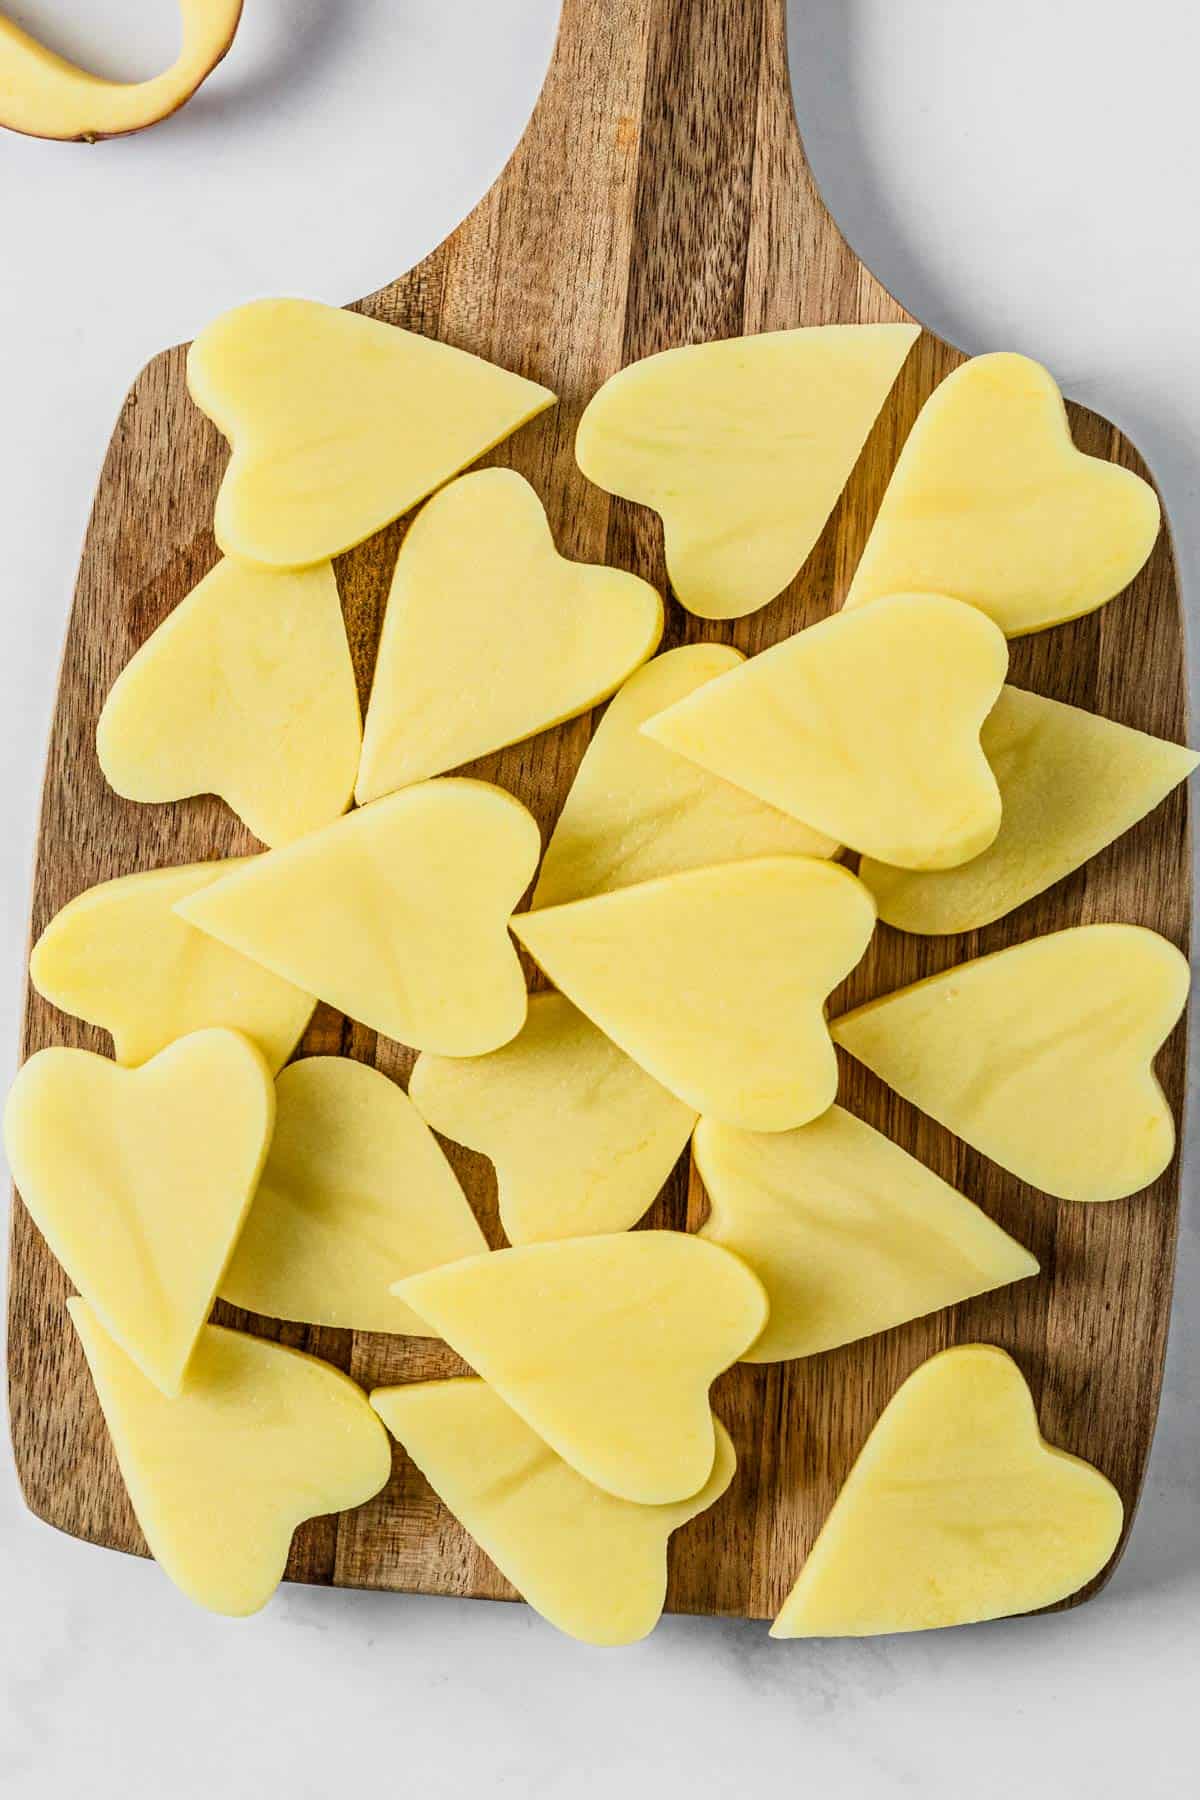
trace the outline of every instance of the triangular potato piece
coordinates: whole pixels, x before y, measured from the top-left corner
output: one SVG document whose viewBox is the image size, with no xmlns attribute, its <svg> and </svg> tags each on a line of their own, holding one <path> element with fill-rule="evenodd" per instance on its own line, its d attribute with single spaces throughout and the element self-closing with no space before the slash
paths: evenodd
<svg viewBox="0 0 1200 1800">
<path fill-rule="evenodd" d="M 215 1326 L 202 1329 L 182 1394 L 169 1399 L 150 1384 L 104 1329 L 95 1312 L 81 1299 L 66 1302 L 84 1349 L 130 1501 L 154 1557 L 170 1580 L 195 1603 L 217 1613 L 243 1617 L 263 1607 L 283 1576 L 293 1532 L 306 1519 L 359 1506 L 377 1494 L 391 1475 L 391 1455 L 387 1437 L 361 1390 L 337 1369 L 291 1348 Z"/>
<path fill-rule="evenodd" d="M 693 1236 L 670 1231 L 642 1231 L 523 1246 L 465 1260 L 398 1283 L 396 1290 L 574 1470 L 609 1494 L 648 1505 L 668 1504 L 696 1495 L 712 1475 L 716 1445 L 707 1392 L 715 1377 L 741 1356 L 766 1323 L 766 1298 L 757 1279 L 738 1258 Z"/>
<path fill-rule="evenodd" d="M 188 385 L 194 401 L 232 443 L 232 455 L 216 501 L 216 539 L 224 552 L 273 567 L 297 567 L 329 559 L 375 533 L 555 401 L 551 391 L 459 349 L 373 319 L 313 301 L 285 298 L 256 300 L 226 312 L 199 333 L 188 354 Z"/>
<path fill-rule="evenodd" d="M 947 1627 L 1037 1610 L 1072 1595 L 1102 1570 L 1119 1542 L 1123 1521 L 1122 1497 L 1090 1463 L 1047 1444 L 1040 1434 L 1032 1396 L 1016 1364 L 1001 1348 L 968 1344 L 945 1351 L 920 1366 L 897 1392 L 869 1436 L 772 1630 L 774 1638 L 864 1636 Z"/>
<path fill-rule="evenodd" d="M 166 1394 L 176 1394 L 254 1191 L 272 1134 L 275 1092 L 265 1063 L 249 1041 L 230 1031 L 214 1028 L 178 1041 L 139 1069 L 129 1070 L 83 1050 L 42 1049 L 24 1065 L 9 1095 L 4 1116 L 4 1142 L 15 1181 L 25 1205 L 70 1279 L 143 1374 Z"/>
<path fill-rule="evenodd" d="M 709 1479 L 693 1498 L 667 1505 L 645 1506 L 615 1497 L 592 1485 L 562 1460 L 480 1379 L 466 1378 L 375 1389 L 370 1402 L 443 1502 L 532 1608 L 563 1632 L 593 1645 L 613 1646 L 637 1642 L 652 1630 L 663 1610 L 667 1576 L 667 1543 L 671 1533 L 717 1501 L 729 1486 L 737 1463 L 732 1444 L 719 1420 L 713 1420 L 717 1451 Z"/>
<path fill-rule="evenodd" d="M 955 869 L 927 872 L 900 870 L 864 857 L 858 873 L 875 895 L 882 920 L 900 930 L 929 936 L 970 931 L 1004 916 L 1072 872 L 1138 822 L 1195 769 L 1200 756 L 1187 747 L 1150 736 L 1084 710 L 1007 685 L 983 726 L 980 740 L 999 786 L 1003 809 L 999 834 L 982 854 Z"/>
<path fill-rule="evenodd" d="M 487 1250 L 486 1242 L 459 1184 L 433 1136 L 401 1088 L 375 1069 L 346 1057 L 310 1057 L 286 1068 L 276 1082 L 276 1130 L 256 1194 L 219 1291 L 229 1303 L 267 1316 L 360 1331 L 427 1334 L 428 1327 L 388 1290 L 400 1273 L 413 1273 Z"/>
<path fill-rule="evenodd" d="M 1001 815 L 1000 793 L 980 744 L 980 728 L 1001 691 L 1008 660 L 1004 635 L 980 613 L 934 594 L 902 594 L 855 613 L 842 612 L 788 638 L 650 720 L 643 729 L 652 739 L 853 848 L 901 867 L 945 868 L 978 855 L 996 837 Z"/>
<path fill-rule="evenodd" d="M 603 489 L 657 510 L 663 518 L 668 575 L 680 603 L 705 619 L 738 618 L 766 604 L 788 584 L 808 557 L 853 469 L 869 432 L 920 329 L 910 325 L 811 326 L 666 350 L 629 366 L 607 381 L 588 405 L 577 433 L 576 456 L 583 473 Z"/>
<path fill-rule="evenodd" d="M 512 928 L 555 985 L 646 1071 L 697 1112 L 749 1130 L 784 1130 L 803 1123 L 826 1109 L 836 1096 L 836 1061 L 822 1009 L 826 998 L 859 962 L 873 933 L 874 909 L 867 890 L 842 866 L 806 857 L 762 858 L 692 871 L 517 917 Z"/>
<path fill-rule="evenodd" d="M 702 1119 L 694 1138 L 695 1161 L 711 1203 L 711 1214 L 700 1235 L 740 1255 L 762 1280 L 771 1306 L 768 1325 L 743 1360 L 766 1363 L 821 1353 L 1039 1272 L 1037 1261 L 965 1197 L 891 1141 L 836 1105 L 807 1125 L 788 1133 L 746 1133 Z"/>
<path fill-rule="evenodd" d="M 385 616 L 366 725 L 356 795 L 360 804 L 410 783 L 443 773 L 583 713 L 613 692 L 656 649 L 663 629 L 663 602 L 649 583 L 621 570 L 569 561 L 557 553 L 542 504 L 532 487 L 513 470 L 494 468 L 464 476 L 430 499 L 409 529 L 397 560 Z"/>
<path fill-rule="evenodd" d="M 771 854 L 832 855 L 838 846 L 830 839 L 656 743 L 639 729 L 646 721 L 745 661 L 741 653 L 728 645 L 689 644 L 660 655 L 634 673 L 610 702 L 583 758 L 547 847 L 531 904 L 539 909 L 690 869 Z"/>
<path fill-rule="evenodd" d="M 508 917 L 534 872 L 541 844 L 536 824 L 524 807 L 504 790 L 473 780 L 448 779 L 418 785 L 358 810 L 290 846 L 269 852 L 177 905 L 182 918 L 372 1029 L 411 1046 L 450 1055 L 480 1055 L 513 1038 L 524 1022 L 527 990 L 508 932 Z"/>
<path fill-rule="evenodd" d="M 909 1101 L 1021 1180 L 1061 1199 L 1098 1202 L 1121 1198 L 1148 1186 L 1169 1163 L 1176 1143 L 1173 1117 L 1153 1072 L 1153 1060 L 1184 1009 L 1190 980 L 1187 960 L 1176 947 L 1153 931 L 1129 925 L 1099 924 L 1050 933 L 956 967 L 868 1003 L 833 1022 L 834 1040 Z"/>
<path fill-rule="evenodd" d="M 356 684 L 333 569 L 327 562 L 302 571 L 276 573 L 228 560 L 221 560 L 144 643 L 117 679 L 103 707 L 97 729 L 97 753 L 107 781 L 120 796 L 140 802 L 169 802 L 208 792 L 222 797 L 255 836 L 270 846 L 288 842 L 340 816 L 352 798 L 360 746 L 360 717 Z"/>
<path fill-rule="evenodd" d="M 512 1244 L 626 1230 L 638 1220 L 657 1196 L 687 1143 L 698 1115 L 642 1070 L 560 993 L 531 995 L 525 1026 L 514 1040 L 488 1056 L 457 1059 L 421 1055 L 413 1069 L 408 1093 L 424 1118 L 443 1135 L 489 1157 L 496 1167 L 501 1222 Z"/>
<path fill-rule="evenodd" d="M 287 1062 L 314 1011 L 316 998 L 187 923 L 173 910 L 176 904 L 246 864 L 241 858 L 148 871 L 122 877 L 86 890 L 56 913 L 34 946 L 29 976 L 38 993 L 62 1010 L 112 1034 L 116 1062 L 132 1066 L 143 1063 L 176 1039 L 207 1027 L 222 1026 L 239 1031 L 256 1043 L 273 1074 Z"/>
<path fill-rule="evenodd" d="M 1009 637 L 1031 633 L 1089 612 L 1120 592 L 1142 568 L 1159 534 L 1161 511 L 1154 489 L 1132 471 L 1075 450 L 1061 394 L 1049 372 L 1026 356 L 1003 352 L 971 359 L 946 378 L 925 404 L 902 450 L 845 602 L 851 608 L 900 591 L 936 591 L 971 604 L 988 614 Z"/>
</svg>

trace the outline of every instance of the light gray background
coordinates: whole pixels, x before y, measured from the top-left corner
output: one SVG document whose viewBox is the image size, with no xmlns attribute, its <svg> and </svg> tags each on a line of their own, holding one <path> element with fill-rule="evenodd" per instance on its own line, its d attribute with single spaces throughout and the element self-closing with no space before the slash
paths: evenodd
<svg viewBox="0 0 1200 1800">
<path fill-rule="evenodd" d="M 14 1800 L 56 1799 L 76 1783 L 93 1800 L 285 1793 L 300 1800 L 350 1792 L 586 1797 L 787 1792 L 853 1797 L 1176 1796 L 1193 1781 L 1200 1620 L 1199 1243 L 1189 1196 L 1164 1412 L 1138 1528 L 1121 1570 L 1101 1600 L 1071 1615 L 936 1635 L 840 1645 L 771 1645 L 761 1625 L 668 1619 L 643 1647 L 598 1653 L 563 1640 L 522 1608 L 285 1588 L 258 1619 L 230 1623 L 193 1611 L 151 1566 L 71 1542 L 31 1520 L 0 1454 L 0 1788 Z M 0 802 L 0 1063 L 13 1066 L 36 798 L 64 620 L 95 473 L 121 397 L 140 363 L 229 304 L 260 292 L 301 292 L 341 302 L 382 284 L 418 259 L 460 218 L 502 165 L 532 105 L 549 53 L 558 0 L 251 0 L 235 52 L 194 106 L 156 132 L 93 149 L 0 139 Z M 1141 444 L 1166 492 L 1192 606 L 1200 593 L 1200 395 L 1196 76 L 1200 29 L 1191 0 L 792 0 L 792 46 L 799 115 L 824 193 L 857 250 L 920 318 L 967 349 L 1018 348 L 1046 359 L 1068 391 L 1116 419 Z M 148 73 L 174 49 L 171 0 L 27 0 L 8 9 L 119 75 Z"/>
</svg>

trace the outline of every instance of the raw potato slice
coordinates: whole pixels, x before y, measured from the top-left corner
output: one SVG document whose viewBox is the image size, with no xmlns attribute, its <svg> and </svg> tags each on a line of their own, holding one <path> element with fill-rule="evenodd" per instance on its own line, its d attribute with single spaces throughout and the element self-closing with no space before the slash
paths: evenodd
<svg viewBox="0 0 1200 1800">
<path fill-rule="evenodd" d="M 108 783 L 125 799 L 167 803 L 203 793 L 219 794 L 262 842 L 277 846 L 318 828 L 344 813 L 352 798 L 360 746 L 360 716 L 355 678 L 332 565 L 279 574 L 223 560 L 207 575 L 141 647 L 111 688 L 97 726 L 97 754 Z"/>
<path fill-rule="evenodd" d="M 546 730 L 607 698 L 657 647 L 663 628 L 662 599 L 646 581 L 617 569 L 571 562 L 557 553 L 541 500 L 527 481 L 513 470 L 493 468 L 465 476 L 430 499 L 409 529 L 397 561 L 386 612 L 367 719 L 356 794 L 360 804 Z"/>
<path fill-rule="evenodd" d="M 396 1289 L 571 1468 L 608 1493 L 647 1505 L 668 1504 L 696 1495 L 712 1475 L 715 1455 L 714 1425 L 707 1398 L 711 1382 L 749 1347 L 766 1322 L 766 1299 L 760 1283 L 738 1258 L 694 1237 L 671 1231 L 641 1231 L 530 1245 L 479 1256 L 397 1283 Z"/>
<path fill-rule="evenodd" d="M 139 1070 L 128 1070 L 90 1052 L 61 1048 L 42 1049 L 24 1065 L 8 1097 L 4 1118 L 5 1149 L 21 1198 L 68 1276 L 142 1373 L 166 1394 L 178 1394 L 196 1340 L 210 1311 L 221 1274 L 250 1204 L 271 1137 L 276 1102 L 267 1066 L 249 1041 L 228 1030 L 200 1031 L 172 1045 Z"/>
<path fill-rule="evenodd" d="M 1018 1367 L 1003 1350 L 983 1344 L 946 1350 L 920 1366 L 896 1394 L 874 1427 L 773 1627 L 774 1638 L 861 1636 L 941 1628 L 1036 1610 L 1070 1596 L 1101 1571 L 1117 1546 L 1124 1519 L 1119 1492 L 1092 1465 L 1044 1442 L 1031 1395 Z"/>
<path fill-rule="evenodd" d="M 996 836 L 1002 811 L 999 790 L 980 744 L 980 728 L 1002 689 L 1008 650 L 1002 633 L 975 610 L 932 593 L 892 595 L 863 612 L 838 614 L 779 643 L 650 720 L 642 729 L 656 742 L 860 851 L 901 867 L 945 868 L 979 855 Z"/>
<path fill-rule="evenodd" d="M 897 1092 L 1019 1179 L 1061 1199 L 1096 1202 L 1118 1199 L 1148 1186 L 1170 1162 L 1176 1140 L 1172 1115 L 1152 1070 L 1153 1061 L 1186 1004 L 1190 978 L 1187 960 L 1172 944 L 1152 931 L 1131 925 L 1105 924 L 1061 930 L 955 967 L 858 1008 L 832 1023 L 833 1039 Z"/>
<path fill-rule="evenodd" d="M 638 1220 L 657 1196 L 687 1143 L 698 1116 L 642 1070 L 559 993 L 531 995 L 525 1027 L 511 1043 L 485 1057 L 458 1059 L 420 1056 L 412 1072 L 409 1097 L 435 1131 L 489 1157 L 496 1167 L 501 1222 L 511 1243 L 517 1244 L 626 1230 Z"/>
<path fill-rule="evenodd" d="M 247 863 L 241 858 L 136 873 L 88 889 L 58 912 L 33 946 L 29 976 L 37 992 L 57 1007 L 111 1034 L 117 1063 L 138 1066 L 177 1039 L 207 1027 L 224 1026 L 239 1031 L 257 1045 L 273 1075 L 287 1062 L 315 1009 L 315 998 L 186 923 L 172 908 L 179 902 Z"/>
<path fill-rule="evenodd" d="M 972 359 L 949 376 L 926 402 L 903 448 L 847 596 L 850 608 L 906 589 L 937 591 L 967 602 L 987 613 L 1009 637 L 1035 632 L 1095 609 L 1128 585 L 1145 563 L 1160 531 L 1160 506 L 1154 490 L 1132 471 L 1076 451 L 1060 392 L 1047 370 L 1026 357 L 1005 352 Z"/>
<path fill-rule="evenodd" d="M 188 385 L 194 401 L 231 442 L 232 455 L 217 498 L 214 530 L 222 551 L 274 567 L 298 567 L 330 558 L 370 536 L 555 401 L 551 391 L 449 345 L 319 302 L 286 298 L 255 301 L 222 314 L 197 337 L 188 355 Z"/>
<path fill-rule="evenodd" d="M 416 786 L 356 811 L 296 843 L 254 859 L 232 874 L 178 904 L 181 917 L 370 1028 L 414 1047 L 449 1055 L 477 1055 L 494 1049 L 516 1035 L 525 1019 L 526 987 L 507 929 L 508 916 L 533 875 L 541 845 L 536 824 L 524 807 L 507 792 L 482 782 L 447 778 Z"/>
<path fill-rule="evenodd" d="M 605 490 L 656 509 L 663 518 L 668 572 L 680 604 L 704 618 L 742 617 L 775 598 L 807 561 L 920 328 L 902 325 L 811 327 L 671 349 L 636 363 L 611 378 L 587 406 L 578 431 L 575 454 L 583 474 Z"/>
<path fill-rule="evenodd" d="M 874 928 L 874 907 L 867 890 L 840 865 L 801 857 L 773 857 L 696 870 L 515 918 L 512 929 L 556 986 L 646 1071 L 697 1112 L 749 1130 L 788 1130 L 826 1110 L 836 1096 L 837 1064 L 823 1013 L 824 1000 L 862 958 Z"/>
<path fill-rule="evenodd" d="M 1000 789 L 1003 810 L 999 834 L 984 853 L 956 869 L 931 872 L 902 871 L 864 857 L 858 873 L 875 895 L 882 920 L 907 932 L 936 936 L 969 931 L 1002 917 L 1075 870 L 1148 814 L 1200 761 L 1194 750 L 1136 731 L 1089 712 L 1012 687 L 1005 687 L 982 729 L 981 742 Z"/>
<path fill-rule="evenodd" d="M 388 1291 L 399 1273 L 414 1273 L 487 1250 L 487 1244 L 455 1176 L 432 1135 L 402 1090 L 375 1069 L 347 1058 L 313 1057 L 289 1066 L 278 1079 L 276 1129 L 256 1195 L 220 1287 L 221 1297 L 234 1305 L 270 1317 L 365 1331 L 428 1335 L 428 1327 Z"/>
<path fill-rule="evenodd" d="M 241 18 L 243 0 L 178 0 L 184 38 L 177 60 L 159 76 L 135 84 L 108 81 L 63 59 L 5 17 L 0 19 L 0 126 L 41 138 L 90 142 L 143 129 L 173 114 L 191 97 L 230 49 Z"/>
<path fill-rule="evenodd" d="M 768 1362 L 812 1355 L 860 1339 L 1038 1272 L 1038 1262 L 968 1199 L 867 1124 L 837 1106 L 797 1131 L 768 1134 L 746 1133 L 702 1119 L 694 1139 L 695 1160 L 713 1209 L 700 1235 L 740 1255 L 764 1283 L 771 1308 L 766 1329 L 742 1360 Z"/>
<path fill-rule="evenodd" d="M 833 855 L 836 843 L 654 742 L 639 729 L 648 719 L 744 662 L 741 652 L 721 644 L 694 644 L 668 651 L 636 671 L 611 701 L 588 746 L 550 840 L 531 903 L 535 909 L 593 895 L 693 868 L 773 854 Z"/>
<path fill-rule="evenodd" d="M 294 1528 L 308 1518 L 357 1507 L 379 1492 L 391 1474 L 388 1438 L 360 1389 L 337 1369 L 301 1352 L 217 1326 L 203 1327 L 181 1396 L 167 1399 L 142 1376 L 84 1301 L 72 1298 L 66 1304 L 84 1349 L 131 1504 L 153 1555 L 169 1579 L 197 1605 L 229 1616 L 247 1616 L 266 1604 L 283 1576 Z"/>
<path fill-rule="evenodd" d="M 593 1486 L 558 1457 L 482 1380 L 464 1378 L 375 1389 L 370 1402 L 443 1502 L 527 1602 L 549 1622 L 575 1639 L 598 1646 L 626 1645 L 646 1637 L 661 1617 L 667 1582 L 667 1543 L 671 1533 L 717 1501 L 728 1487 L 737 1466 L 733 1445 L 719 1420 L 713 1419 L 717 1454 L 707 1483 L 692 1499 L 652 1508 L 616 1498 Z"/>
</svg>

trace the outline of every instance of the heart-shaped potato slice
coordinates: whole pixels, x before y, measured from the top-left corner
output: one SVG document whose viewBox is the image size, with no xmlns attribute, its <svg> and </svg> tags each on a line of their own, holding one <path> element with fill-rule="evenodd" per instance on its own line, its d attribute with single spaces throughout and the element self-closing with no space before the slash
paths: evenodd
<svg viewBox="0 0 1200 1800">
<path fill-rule="evenodd" d="M 220 795 L 260 841 L 272 846 L 294 840 L 343 814 L 352 797 L 360 749 L 360 718 L 356 684 L 333 569 L 327 562 L 302 571 L 275 573 L 226 559 L 218 563 L 145 642 L 119 676 L 102 709 L 97 729 L 97 754 L 108 784 L 124 798 L 147 803 L 170 802 L 205 793 Z"/>
<path fill-rule="evenodd" d="M 43 1049 L 25 1063 L 10 1093 L 4 1115 L 4 1145 L 21 1198 L 67 1274 L 105 1326 L 150 1381 L 170 1396 L 180 1391 L 186 1367 L 253 1195 L 270 1140 L 275 1112 L 274 1088 L 265 1062 L 249 1041 L 231 1031 L 213 1028 L 177 1041 L 139 1069 L 125 1069 L 93 1053 L 65 1048 Z"/>
<path fill-rule="evenodd" d="M 901 591 L 933 591 L 965 601 L 985 612 L 1010 637 L 1033 633 L 1097 608 L 1128 585 L 1146 561 L 1158 536 L 1161 514 L 1154 488 L 1131 471 L 1076 450 L 1061 395 L 1049 372 L 1025 356 L 1001 352 L 971 359 L 944 380 L 924 406 L 901 452 L 845 602 L 852 608 Z"/>
<path fill-rule="evenodd" d="M 1175 1122 L 1153 1071 L 1153 1061 L 1186 1004 L 1190 978 L 1187 960 L 1176 947 L 1154 932 L 1130 925 L 1100 923 L 1047 934 L 958 966 L 872 1001 L 832 1022 L 835 1042 L 916 1106 L 1021 1180 L 1061 1199 L 1097 1202 L 1118 1199 L 1145 1188 L 1168 1166 L 1175 1147 Z"/>
<path fill-rule="evenodd" d="M 975 857 L 996 837 L 1001 817 L 1000 791 L 980 744 L 980 731 L 1001 690 L 1009 656 L 1003 634 L 979 612 L 936 594 L 893 595 L 860 612 L 838 614 L 777 644 L 648 721 L 643 729 L 653 740 L 855 849 L 905 868 L 945 868 Z"/>
<path fill-rule="evenodd" d="M 714 1417 L 716 1453 L 710 1478 L 693 1498 L 667 1505 L 647 1506 L 617 1498 L 592 1485 L 560 1458 L 481 1379 L 465 1378 L 376 1389 L 370 1402 L 446 1506 L 535 1611 L 565 1633 L 589 1644 L 611 1646 L 632 1643 L 649 1634 L 661 1615 L 666 1589 L 669 1535 L 720 1499 L 733 1477 L 737 1460 L 728 1434 Z"/>
<path fill-rule="evenodd" d="M 1015 1362 L 1000 1348 L 977 1344 L 951 1348 L 921 1365 L 900 1388 L 872 1431 L 771 1631 L 775 1638 L 861 1636 L 922 1630 L 971 1623 L 1046 1607 L 1077 1591 L 1104 1568 L 1120 1539 L 1124 1511 L 1119 1493 L 1094 1466 L 1043 1441 L 1031 1393 Z"/>
<path fill-rule="evenodd" d="M 361 804 L 410 783 L 443 773 L 558 724 L 606 699 L 656 648 L 664 625 L 661 598 L 647 582 L 620 570 L 570 561 L 557 553 L 541 501 L 527 481 L 513 470 L 494 468 L 463 476 L 429 500 L 408 530 L 394 570 L 371 694 L 355 796 Z"/>
<path fill-rule="evenodd" d="M 571 1468 L 608 1494 L 647 1505 L 666 1505 L 695 1496 L 712 1475 L 717 1443 L 707 1395 L 713 1379 L 747 1350 L 766 1321 L 767 1303 L 761 1284 L 738 1258 L 693 1236 L 670 1231 L 642 1231 L 523 1246 L 475 1257 L 397 1283 L 396 1289 Z"/>
<path fill-rule="evenodd" d="M 414 786 L 358 810 L 297 842 L 259 857 L 176 905 L 186 921 L 364 1024 L 402 1043 L 448 1055 L 481 1055 L 514 1037 L 526 1018 L 526 986 L 508 931 L 508 918 L 534 872 L 540 848 L 539 831 L 530 813 L 508 792 L 477 780 L 445 779 Z"/>
<path fill-rule="evenodd" d="M 202 1329 L 182 1393 L 169 1399 L 150 1383 L 104 1328 L 94 1310 L 78 1298 L 66 1303 L 83 1346 L 132 1507 L 154 1557 L 170 1580 L 201 1608 L 232 1616 L 250 1615 L 266 1604 L 283 1576 L 293 1532 L 304 1520 L 362 1505 L 384 1487 L 392 1468 L 387 1436 L 361 1390 L 339 1370 L 291 1348 L 212 1325 Z"/>
</svg>

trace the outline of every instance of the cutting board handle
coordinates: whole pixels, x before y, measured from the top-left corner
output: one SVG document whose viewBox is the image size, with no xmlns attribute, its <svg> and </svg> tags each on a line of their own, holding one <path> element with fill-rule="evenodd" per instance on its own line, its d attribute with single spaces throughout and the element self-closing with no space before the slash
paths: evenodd
<svg viewBox="0 0 1200 1800">
<path fill-rule="evenodd" d="M 676 118 L 696 133 L 728 139 L 740 127 L 749 127 L 764 103 L 786 120 L 798 141 L 790 91 L 785 0 L 563 0 L 557 37 L 547 76 L 528 131 L 535 136 L 543 132 L 560 143 L 564 120 L 574 108 L 581 121 L 604 84 L 596 78 L 603 68 L 641 67 L 645 75 L 645 109 L 671 102 Z M 718 105 L 719 98 L 733 87 L 742 102 L 731 111 Z"/>
</svg>

